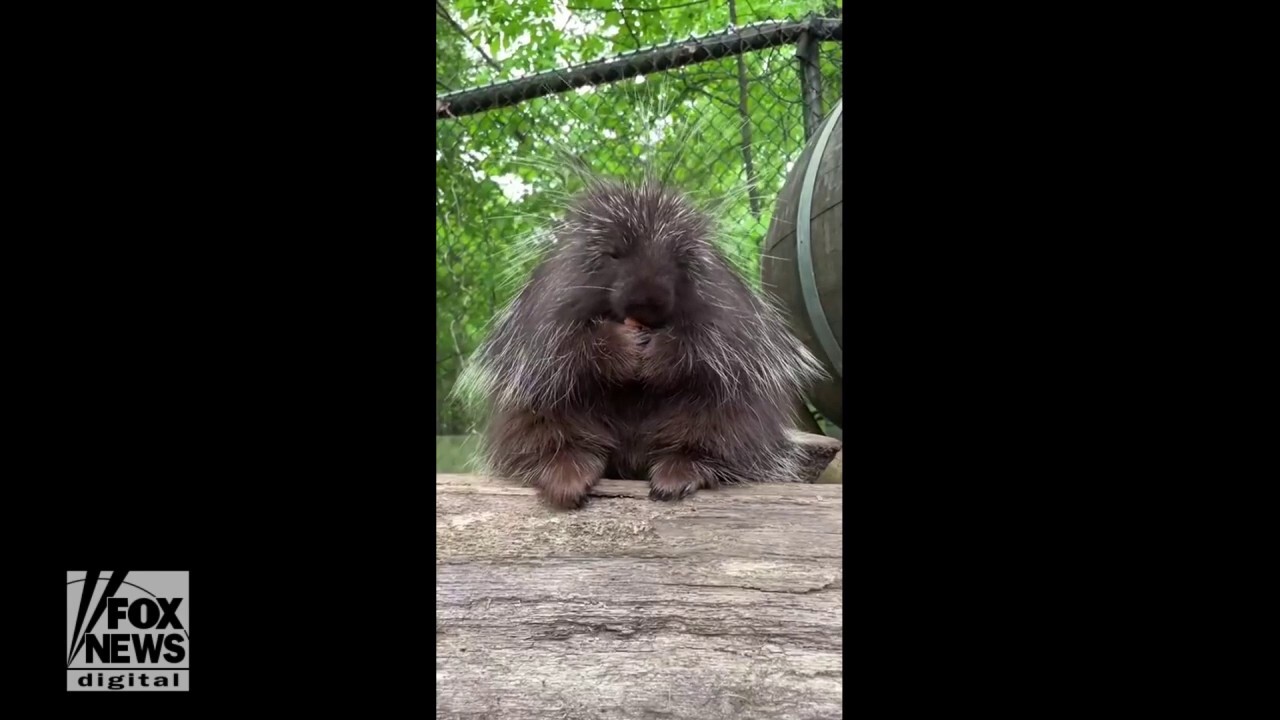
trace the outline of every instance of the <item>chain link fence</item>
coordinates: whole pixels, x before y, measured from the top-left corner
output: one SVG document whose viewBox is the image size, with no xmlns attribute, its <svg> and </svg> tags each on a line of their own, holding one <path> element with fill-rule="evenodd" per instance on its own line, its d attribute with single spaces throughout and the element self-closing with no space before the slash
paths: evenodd
<svg viewBox="0 0 1280 720">
<path fill-rule="evenodd" d="M 518 249 L 551 223 L 576 185 L 566 167 L 578 164 L 596 174 L 631 178 L 650 172 L 703 200 L 717 200 L 723 243 L 750 278 L 759 279 L 759 255 L 780 189 L 808 137 L 842 94 L 841 58 L 842 24 L 839 17 L 810 17 L 756 23 L 697 38 L 687 38 L 587 64 L 559 67 L 490 85 L 460 90 L 447 77 L 438 82 L 437 107 L 436 285 L 437 289 L 437 435 L 464 435 L 473 429 L 472 419 L 448 397 L 467 357 L 475 349 L 492 317 L 510 300 L 526 270 Z M 440 23 L 472 60 L 498 65 L 453 19 Z"/>
</svg>

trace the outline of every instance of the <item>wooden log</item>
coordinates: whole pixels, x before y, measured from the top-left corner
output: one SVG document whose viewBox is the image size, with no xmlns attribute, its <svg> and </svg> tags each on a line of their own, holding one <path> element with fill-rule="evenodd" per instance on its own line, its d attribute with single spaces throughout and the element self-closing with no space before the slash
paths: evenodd
<svg viewBox="0 0 1280 720">
<path fill-rule="evenodd" d="M 842 607 L 841 485 L 798 484 L 745 486 L 704 491 L 677 503 L 650 502 L 646 482 L 600 480 L 586 508 L 572 512 L 553 511 L 538 503 L 533 489 L 506 481 L 467 475 L 440 475 L 436 487 L 437 718 L 501 718 L 505 720 L 661 718 L 699 720 L 733 719 L 812 720 L 842 717 L 841 653 Z"/>
<path fill-rule="evenodd" d="M 842 451 L 839 451 L 828 465 L 815 482 L 822 483 L 842 483 Z"/>
<path fill-rule="evenodd" d="M 798 431 L 793 431 L 789 435 L 801 450 L 805 459 L 801 474 L 805 482 L 813 483 L 818 482 L 819 478 L 842 449 L 842 441 L 822 435 Z"/>
</svg>

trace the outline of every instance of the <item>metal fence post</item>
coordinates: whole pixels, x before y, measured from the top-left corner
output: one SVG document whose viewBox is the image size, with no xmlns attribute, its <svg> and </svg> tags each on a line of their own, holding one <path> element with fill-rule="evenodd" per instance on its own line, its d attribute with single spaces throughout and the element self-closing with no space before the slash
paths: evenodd
<svg viewBox="0 0 1280 720">
<path fill-rule="evenodd" d="M 802 92 L 804 129 L 806 141 L 812 137 L 820 125 L 823 117 L 822 98 L 822 82 L 819 64 L 818 48 L 819 44 L 810 30 L 805 30 L 798 36 L 796 56 L 799 61 L 799 69 Z"/>
</svg>

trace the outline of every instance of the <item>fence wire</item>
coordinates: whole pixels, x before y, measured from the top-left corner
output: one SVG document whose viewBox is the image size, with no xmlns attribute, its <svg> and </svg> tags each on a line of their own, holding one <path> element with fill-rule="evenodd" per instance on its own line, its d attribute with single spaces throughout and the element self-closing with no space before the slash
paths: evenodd
<svg viewBox="0 0 1280 720">
<path fill-rule="evenodd" d="M 576 189 L 574 174 L 563 171 L 576 162 L 596 174 L 635 179 L 648 170 L 703 201 L 720 201 L 718 218 L 724 245 L 748 276 L 758 282 L 760 250 L 780 191 L 817 118 L 822 118 L 842 95 L 840 19 L 811 17 L 760 23 L 700 38 L 689 38 L 584 65 L 561 67 L 516 80 L 466 89 L 455 78 L 441 77 L 437 87 L 436 241 L 437 333 L 437 435 L 466 434 L 474 423 L 448 396 L 465 362 L 496 313 L 509 301 L 528 268 L 520 251 L 557 217 L 567 195 Z M 440 34 L 454 33 L 453 46 L 473 58 L 483 53 L 456 23 L 441 22 Z"/>
</svg>

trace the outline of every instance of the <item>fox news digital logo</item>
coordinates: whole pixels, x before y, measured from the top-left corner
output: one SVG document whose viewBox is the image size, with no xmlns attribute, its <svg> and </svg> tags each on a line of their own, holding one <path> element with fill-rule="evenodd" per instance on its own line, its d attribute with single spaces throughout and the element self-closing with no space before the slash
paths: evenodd
<svg viewBox="0 0 1280 720">
<path fill-rule="evenodd" d="M 68 573 L 67 594 L 67 691 L 187 691 L 189 687 L 189 573 L 184 571 L 89 571 Z"/>
</svg>

